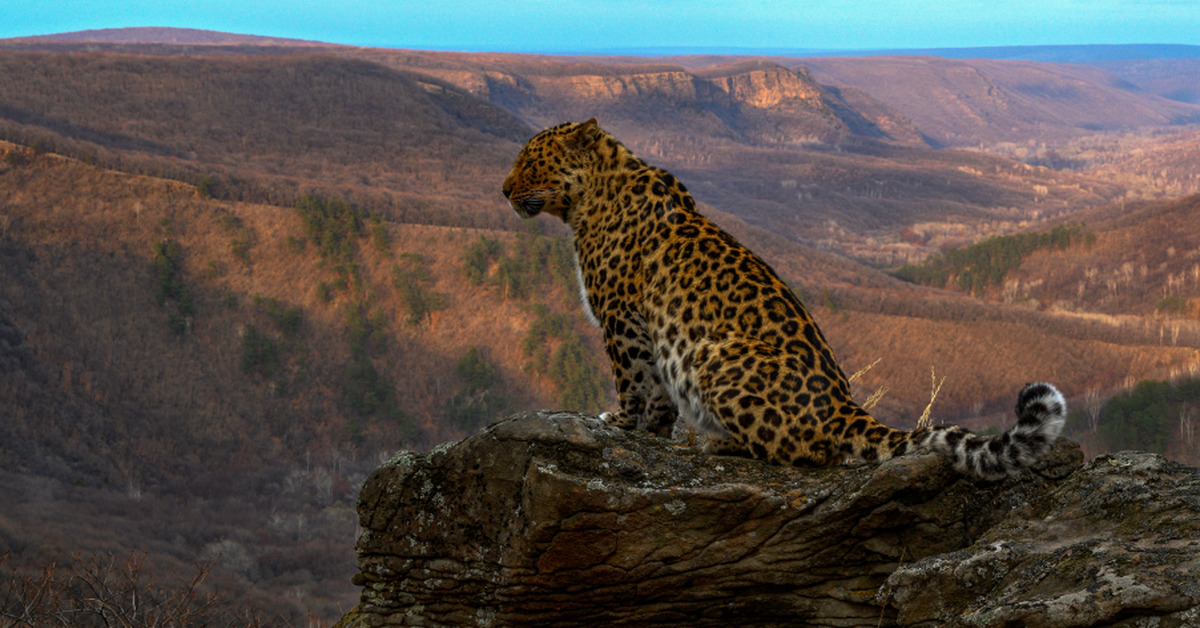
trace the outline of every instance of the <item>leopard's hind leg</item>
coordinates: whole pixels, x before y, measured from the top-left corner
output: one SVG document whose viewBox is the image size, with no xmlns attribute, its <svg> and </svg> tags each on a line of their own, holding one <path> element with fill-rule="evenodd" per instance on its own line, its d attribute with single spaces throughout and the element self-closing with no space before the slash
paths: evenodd
<svg viewBox="0 0 1200 628">
<path fill-rule="evenodd" d="M 693 368 L 705 411 L 724 428 L 725 435 L 715 434 L 706 450 L 723 453 L 743 451 L 756 458 L 796 466 L 827 466 L 858 457 L 857 443 L 844 438 L 844 431 L 861 420 L 872 427 L 879 426 L 867 413 L 857 408 L 849 398 L 845 381 L 839 371 L 831 373 L 818 362 L 809 365 L 800 357 L 786 354 L 779 348 L 761 341 L 731 336 L 722 340 L 706 342 Z"/>
</svg>

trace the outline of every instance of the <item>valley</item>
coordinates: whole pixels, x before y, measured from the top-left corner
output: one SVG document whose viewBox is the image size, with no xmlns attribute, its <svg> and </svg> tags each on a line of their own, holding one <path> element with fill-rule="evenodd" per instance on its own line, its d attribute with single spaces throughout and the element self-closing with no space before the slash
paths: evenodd
<svg viewBox="0 0 1200 628">
<path fill-rule="evenodd" d="M 521 142 L 546 125 L 595 116 L 635 152 L 681 177 L 710 217 L 763 256 L 803 298 L 849 373 L 873 365 L 854 385 L 857 399 L 887 389 L 874 412 L 891 425 L 911 426 L 929 401 L 932 381 L 945 379 L 932 408 L 935 419 L 985 429 L 1008 424 L 1014 392 L 1033 378 L 1055 381 L 1076 407 L 1132 389 L 1141 380 L 1184 380 L 1200 371 L 1200 216 L 1196 142 L 1200 107 L 1136 67 L 904 57 L 805 59 L 766 57 L 583 58 L 390 50 L 196 34 L 169 32 L 100 41 L 0 41 L 0 385 L 0 493 L 15 506 L 0 513 L 0 553 L 23 569 L 75 552 L 148 552 L 150 568 L 182 574 L 196 561 L 218 558 L 210 582 L 233 600 L 252 600 L 265 617 L 330 621 L 353 602 L 354 499 L 367 473 L 398 449 L 425 450 L 468 435 L 505 414 L 536 408 L 606 410 L 616 403 L 598 332 L 580 314 L 565 229 L 547 219 L 520 222 L 498 191 Z M 997 281 L 974 290 L 903 282 L 890 271 L 992 238 L 1075 226 L 1086 238 L 1024 254 Z M 1094 426 L 1077 420 L 1067 430 L 1092 455 L 1112 446 Z M 1200 462 L 1195 443 L 1176 435 L 1163 448 L 1174 460 Z"/>
</svg>

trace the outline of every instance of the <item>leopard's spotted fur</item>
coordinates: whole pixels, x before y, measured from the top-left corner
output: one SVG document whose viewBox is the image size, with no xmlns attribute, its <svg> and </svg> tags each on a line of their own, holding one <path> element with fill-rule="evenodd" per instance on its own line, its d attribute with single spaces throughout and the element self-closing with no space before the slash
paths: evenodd
<svg viewBox="0 0 1200 628">
<path fill-rule="evenodd" d="M 1017 398 L 1018 425 L 993 438 L 983 438 L 957 426 L 943 425 L 906 432 L 881 424 L 851 399 L 848 381 L 818 327 L 801 303 L 766 263 L 702 215 L 684 185 L 666 171 L 649 166 L 591 120 L 581 124 L 563 124 L 539 133 L 524 146 L 502 188 L 515 211 L 525 219 L 544 212 L 561 218 L 572 229 L 585 310 L 602 329 L 619 394 L 620 411 L 604 416 L 610 423 L 628 429 L 640 426 L 667 437 L 679 415 L 708 437 L 706 449 L 720 453 L 739 453 L 785 464 L 816 465 L 882 460 L 924 448 L 950 455 L 959 469 L 986 478 L 999 478 L 1028 467 L 1045 452 L 1064 426 L 1065 400 L 1051 384 L 1028 384 Z"/>
</svg>

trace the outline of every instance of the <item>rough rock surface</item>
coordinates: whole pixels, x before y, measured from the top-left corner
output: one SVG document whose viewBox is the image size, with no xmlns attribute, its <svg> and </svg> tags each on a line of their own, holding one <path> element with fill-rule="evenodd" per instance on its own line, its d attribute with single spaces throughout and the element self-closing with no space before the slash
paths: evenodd
<svg viewBox="0 0 1200 628">
<path fill-rule="evenodd" d="M 967 548 L 904 565 L 891 575 L 877 599 L 899 609 L 899 624 L 921 626 L 1022 626 L 1031 627 L 1096 626 L 1200 626 L 1200 469 L 1169 462 L 1157 455 L 1135 452 L 1122 452 L 1094 458 L 1053 491 L 1020 512 L 1012 513 Z"/>
<path fill-rule="evenodd" d="M 711 456 L 671 441 L 610 428 L 591 416 L 535 411 L 511 417 L 466 440 L 420 455 L 403 451 L 377 469 L 362 488 L 359 511 L 363 531 L 358 544 L 361 602 L 343 618 L 339 626 L 412 625 L 585 625 L 992 626 L 1197 625 L 1200 600 L 1200 472 L 1148 454 L 1118 454 L 1083 463 L 1078 447 L 1061 438 L 1039 468 L 1022 481 L 987 483 L 961 477 L 935 455 L 916 456 L 860 468 L 790 469 L 746 459 Z"/>
</svg>

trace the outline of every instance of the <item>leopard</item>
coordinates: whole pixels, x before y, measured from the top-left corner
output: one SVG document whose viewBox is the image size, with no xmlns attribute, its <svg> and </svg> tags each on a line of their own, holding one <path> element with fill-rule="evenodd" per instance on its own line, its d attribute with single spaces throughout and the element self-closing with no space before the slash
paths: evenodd
<svg viewBox="0 0 1200 628">
<path fill-rule="evenodd" d="M 1026 384 L 1016 397 L 1017 424 L 994 436 L 980 436 L 960 426 L 942 423 L 904 430 L 884 425 L 852 399 L 849 382 L 820 328 L 793 291 L 764 260 L 698 211 L 697 204 L 684 184 L 670 173 L 639 158 L 593 119 L 559 124 L 536 134 L 522 147 L 502 185 L 502 194 L 519 217 L 527 219 L 543 214 L 559 218 L 569 229 L 582 307 L 588 320 L 601 329 L 616 388 L 617 409 L 600 415 L 607 424 L 626 430 L 640 429 L 670 439 L 679 420 L 700 438 L 702 450 L 713 454 L 742 456 L 795 467 L 862 465 L 930 450 L 950 459 L 957 471 L 991 481 L 1024 474 L 1044 456 L 1065 426 L 1066 400 L 1056 387 L 1043 381 Z"/>
</svg>

